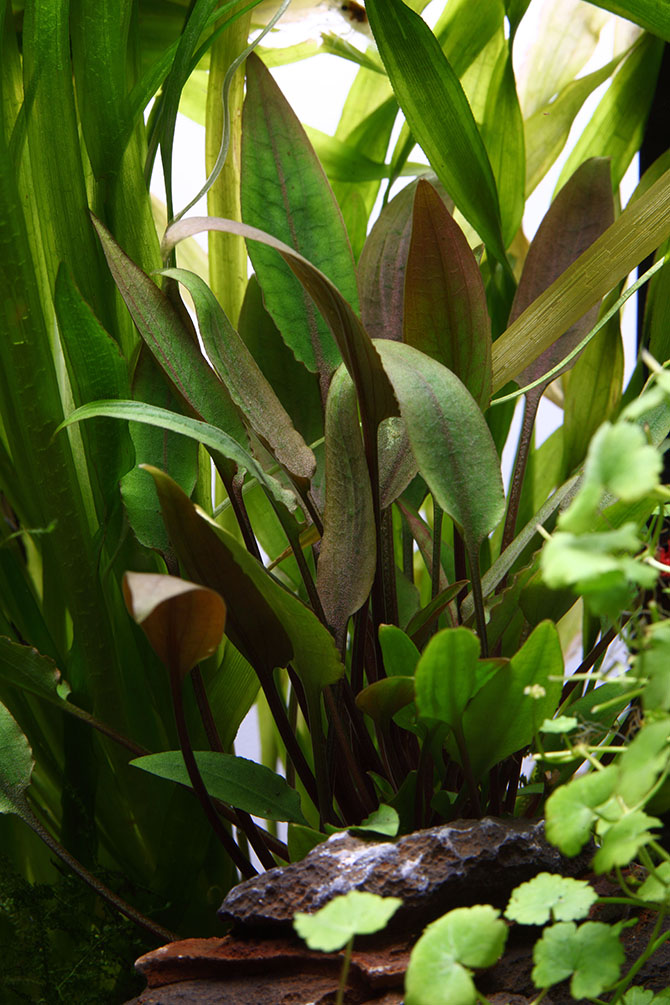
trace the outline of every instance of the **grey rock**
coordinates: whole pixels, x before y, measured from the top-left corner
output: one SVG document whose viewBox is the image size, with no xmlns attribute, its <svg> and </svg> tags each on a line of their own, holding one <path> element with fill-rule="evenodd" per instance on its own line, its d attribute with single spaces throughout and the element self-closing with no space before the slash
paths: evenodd
<svg viewBox="0 0 670 1005">
<path fill-rule="evenodd" d="M 403 903 L 388 928 L 395 930 L 416 930 L 454 907 L 484 902 L 503 907 L 513 887 L 544 870 L 574 876 L 584 869 L 588 856 L 567 860 L 545 840 L 543 823 L 517 820 L 507 821 L 489 817 L 479 821 L 463 820 L 417 832 L 394 841 L 372 842 L 340 832 L 315 848 L 304 860 L 280 869 L 274 869 L 238 885 L 226 896 L 218 915 L 238 931 L 275 928 L 290 929 L 295 911 L 315 912 L 336 896 L 355 890 L 402 898 Z"/>
</svg>

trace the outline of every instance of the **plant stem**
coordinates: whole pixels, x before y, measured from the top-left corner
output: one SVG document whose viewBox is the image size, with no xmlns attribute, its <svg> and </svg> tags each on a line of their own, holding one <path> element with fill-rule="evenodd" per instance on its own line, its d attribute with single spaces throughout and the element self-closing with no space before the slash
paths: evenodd
<svg viewBox="0 0 670 1005">
<path fill-rule="evenodd" d="M 308 764 L 296 737 L 291 728 L 285 708 L 276 688 L 273 678 L 264 674 L 260 681 L 272 715 L 286 750 L 287 756 L 293 763 L 296 771 L 310 799 L 318 808 L 318 800 L 316 780 Z"/>
<path fill-rule="evenodd" d="M 438 595 L 440 591 L 440 574 L 442 570 L 441 559 L 442 532 L 443 512 L 433 495 L 433 548 L 431 578 L 431 599 L 434 600 Z"/>
<path fill-rule="evenodd" d="M 332 687 L 328 686 L 323 690 L 326 709 L 349 774 L 349 780 L 353 785 L 357 800 L 360 804 L 363 817 L 374 810 L 375 804 L 371 796 L 365 779 L 353 755 L 351 744 L 347 741 L 337 701 L 333 694 Z"/>
<path fill-rule="evenodd" d="M 244 877 L 249 878 L 257 874 L 256 870 L 248 859 L 242 853 L 229 832 L 227 831 L 214 807 L 200 774 L 189 737 L 184 711 L 179 667 L 173 662 L 169 669 L 174 713 L 180 745 L 191 784 L 216 835 L 233 862 Z"/>
<path fill-rule="evenodd" d="M 343 1005 L 344 1001 L 344 997 L 351 961 L 353 946 L 353 935 L 349 940 L 346 946 L 343 961 L 338 989 L 336 998 L 335 1005 Z"/>
<path fill-rule="evenodd" d="M 470 575 L 477 633 L 479 638 L 482 658 L 488 657 L 488 643 L 485 613 L 481 580 L 479 566 L 479 549 L 467 541 L 466 545 L 470 566 Z"/>
</svg>

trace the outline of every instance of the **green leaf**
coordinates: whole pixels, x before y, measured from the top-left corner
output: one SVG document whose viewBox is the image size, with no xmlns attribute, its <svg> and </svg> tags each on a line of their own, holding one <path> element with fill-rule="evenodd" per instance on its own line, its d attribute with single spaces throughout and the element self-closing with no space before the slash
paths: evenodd
<svg viewBox="0 0 670 1005">
<path fill-rule="evenodd" d="M 402 676 L 412 676 L 420 658 L 419 650 L 411 639 L 409 635 L 396 626 L 388 624 L 381 624 L 378 633 L 383 656 L 385 670 L 387 677 Z"/>
<path fill-rule="evenodd" d="M 537 297 L 494 343 L 492 351 L 493 387 L 494 393 L 517 376 L 562 335 L 648 255 L 652 253 L 670 234 L 670 171 L 667 172 L 639 198 L 632 202 L 607 230 L 541 294 Z"/>
<path fill-rule="evenodd" d="M 670 42 L 670 11 L 664 3 L 660 3 L 656 0 L 588 0 L 597 6 L 610 11 L 622 17 L 630 19 L 652 33 Z"/>
<path fill-rule="evenodd" d="M 556 627 L 552 622 L 546 620 L 537 626 L 519 651 L 477 692 L 463 714 L 462 726 L 473 772 L 477 778 L 482 777 L 493 765 L 530 744 L 542 721 L 552 715 L 560 701 L 563 671 L 563 657 Z M 535 697 L 530 689 L 540 687 L 540 697 Z"/>
<path fill-rule="evenodd" d="M 414 197 L 411 238 L 406 264 L 404 294 L 403 341 L 435 359 L 457 375 L 483 410 L 488 406 L 490 395 L 491 359 L 491 333 L 484 286 L 478 265 L 465 237 L 436 191 L 427 181 L 419 180 Z"/>
<path fill-rule="evenodd" d="M 0 814 L 16 814 L 23 817 L 27 811 L 25 794 L 30 784 L 34 763 L 29 742 L 12 716 L 4 705 L 0 703 Z"/>
<path fill-rule="evenodd" d="M 0 680 L 18 688 L 23 692 L 33 694 L 62 708 L 70 687 L 62 680 L 61 673 L 52 659 L 39 653 L 35 648 L 20 644 L 4 636 L 0 636 Z"/>
<path fill-rule="evenodd" d="M 212 292 L 199 276 L 181 269 L 167 269 L 161 273 L 178 281 L 189 290 L 194 301 L 201 335 L 207 356 L 235 403 L 247 419 L 255 432 L 268 447 L 275 459 L 297 478 L 310 479 L 314 473 L 316 461 L 313 454 L 295 428 L 289 416 L 244 343 L 229 321 Z"/>
<path fill-rule="evenodd" d="M 649 875 L 637 890 L 637 896 L 646 901 L 650 901 L 659 904 L 668 904 L 670 901 L 670 862 L 663 862 L 656 866 L 654 872 Z"/>
<path fill-rule="evenodd" d="M 550 921 L 572 921 L 585 917 L 598 898 L 598 894 L 588 882 L 558 875 L 543 872 L 519 886 L 512 893 L 505 914 L 508 919 L 524 925 L 543 925 Z"/>
<path fill-rule="evenodd" d="M 382 728 L 387 728 L 394 715 L 414 700 L 415 696 L 415 686 L 413 677 L 401 676 L 393 676 L 374 682 L 359 692 L 356 698 L 356 705 L 376 723 Z"/>
<path fill-rule="evenodd" d="M 376 561 L 376 536 L 371 484 L 361 435 L 355 389 L 347 370 L 342 365 L 335 373 L 328 392 L 325 426 L 326 476 L 323 532 L 317 572 L 317 587 L 327 621 L 334 630 L 336 639 L 342 639 L 348 620 L 367 600 L 375 577 Z"/>
<path fill-rule="evenodd" d="M 436 39 L 424 21 L 400 0 L 369 0 L 366 8 L 374 36 L 400 106 L 417 141 L 424 150 L 433 168 L 458 207 L 500 262 L 506 262 L 497 190 L 487 152 L 461 85 Z"/>
<path fill-rule="evenodd" d="M 645 813 L 641 809 L 625 814 L 610 826 L 601 822 L 597 828 L 602 840 L 593 860 L 594 870 L 598 873 L 610 872 L 616 867 L 628 865 L 637 855 L 638 851 L 656 837 L 649 829 L 662 827 L 662 821 Z"/>
<path fill-rule="evenodd" d="M 310 949 L 331 952 L 341 949 L 357 934 L 371 934 L 385 927 L 389 920 L 402 904 L 402 900 L 395 897 L 385 897 L 362 891 L 353 890 L 345 895 L 334 898 L 318 911 L 312 914 L 296 912 L 292 923 L 299 936 L 304 939 Z"/>
<path fill-rule="evenodd" d="M 510 245 L 520 227 L 525 205 L 525 176 L 526 170 L 524 124 L 518 97 L 512 61 L 511 43 L 506 43 L 499 54 L 488 89 L 484 114 L 481 124 L 481 134 L 484 141 L 497 187 L 502 223 L 503 237 L 506 247 Z"/>
<path fill-rule="evenodd" d="M 573 716 L 566 716 L 562 715 L 550 720 L 545 720 L 540 727 L 540 732 L 550 734 L 556 734 L 560 735 L 570 733 L 579 726 L 579 720 Z"/>
<path fill-rule="evenodd" d="M 653 97 L 664 46 L 660 39 L 646 35 L 641 38 L 615 72 L 611 83 L 574 147 L 564 165 L 557 184 L 559 188 L 587 156 L 609 157 L 611 161 L 612 185 L 616 191 L 642 140 L 644 126 Z"/>
<path fill-rule="evenodd" d="M 385 340 L 376 340 L 374 344 L 382 358 L 384 367 L 393 386 L 420 471 L 439 505 L 462 529 L 467 544 L 474 550 L 499 521 L 504 509 L 503 489 L 498 454 L 483 416 L 474 400 L 458 378 L 443 366 L 410 346 Z"/>
<path fill-rule="evenodd" d="M 469 702 L 494 674 L 501 672 L 500 660 L 480 660 L 480 645 L 476 636 L 466 628 L 459 628 L 441 630 L 431 639 L 420 660 L 415 673 L 416 704 L 422 718 L 438 719 L 455 729 L 460 727 L 463 714 Z"/>
<path fill-rule="evenodd" d="M 590 838 L 592 825 L 596 818 L 595 810 L 609 799 L 613 793 L 617 784 L 618 770 L 613 764 L 604 769 L 579 777 L 560 787 L 549 798 L 545 806 L 547 839 L 566 855 L 573 856 L 577 854 Z"/>
<path fill-rule="evenodd" d="M 507 936 L 507 927 L 499 917 L 499 912 L 487 904 L 454 909 L 428 926 L 412 951 L 406 976 L 405 991 L 405 1005 L 474 1005 L 479 999 L 469 968 L 491 967 L 502 955 Z"/>
<path fill-rule="evenodd" d="M 123 593 L 129 613 L 145 633 L 150 643 L 165 666 L 176 671 L 182 679 L 199 662 L 212 654 L 221 642 L 225 625 L 226 605 L 219 594 L 205 587 L 168 575 L 126 572 L 123 582 Z"/>
<path fill-rule="evenodd" d="M 247 95 L 243 112 L 241 192 L 243 218 L 246 223 L 262 228 L 300 252 L 327 275 L 355 310 L 359 307 L 353 258 L 339 208 L 318 160 L 300 123 L 260 59 L 251 55 L 247 61 Z M 266 306 L 294 355 L 311 370 L 328 377 L 341 361 L 340 353 L 324 320 L 319 317 L 310 298 L 285 263 L 279 261 L 269 248 L 254 243 L 249 253 L 263 291 Z"/>
<path fill-rule="evenodd" d="M 613 317 L 586 347 L 575 363 L 569 378 L 564 383 L 563 464 L 563 471 L 571 471 L 583 460 L 590 442 L 600 425 L 617 411 L 621 398 L 624 362 L 623 345 L 618 317 Z M 609 307 L 607 299 L 603 307 Z"/>
<path fill-rule="evenodd" d="M 365 837 L 369 834 L 382 835 L 390 837 L 395 837 L 398 833 L 400 821 L 397 811 L 392 807 L 382 803 L 382 804 L 358 825 L 354 827 L 347 828 L 351 833 Z"/>
<path fill-rule="evenodd" d="M 209 795 L 245 812 L 264 819 L 305 824 L 298 793 L 288 785 L 284 779 L 268 768 L 248 759 L 214 751 L 194 751 L 196 762 Z M 129 762 L 134 766 L 159 777 L 190 787 L 190 781 L 181 750 L 172 750 L 137 758 Z"/>
<path fill-rule="evenodd" d="M 246 470 L 262 484 L 266 490 L 272 494 L 277 501 L 290 508 L 295 506 L 295 498 L 292 493 L 282 487 L 276 479 L 266 473 L 257 461 L 235 440 L 222 430 L 207 423 L 176 414 L 155 406 L 133 401 L 100 401 L 83 406 L 71 413 L 58 429 L 64 428 L 74 422 L 101 416 L 135 421 L 170 430 L 197 441 L 228 458 Z"/>
<path fill-rule="evenodd" d="M 573 922 L 560 922 L 545 930 L 541 938 L 535 945 L 533 954 L 534 964 L 532 978 L 537 988 L 550 987 L 571 976 L 570 990 L 573 998 L 581 999 L 597 997 L 618 979 L 625 955 L 619 939 L 620 926 L 611 926 L 598 922 L 586 922 L 577 928 Z"/>
</svg>

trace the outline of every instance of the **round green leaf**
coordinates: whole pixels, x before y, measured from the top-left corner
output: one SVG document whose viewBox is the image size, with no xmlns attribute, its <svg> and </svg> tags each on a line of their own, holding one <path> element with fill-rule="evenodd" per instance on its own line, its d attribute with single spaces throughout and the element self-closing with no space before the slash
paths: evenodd
<svg viewBox="0 0 670 1005">
<path fill-rule="evenodd" d="M 570 921 L 579 919 L 587 915 L 590 908 L 595 902 L 598 896 L 594 889 L 585 881 L 570 878 L 543 872 L 515 889 L 512 894 L 504 916 L 523 925 L 542 925 L 550 920 L 561 921 Z"/>
<path fill-rule="evenodd" d="M 535 965 L 532 972 L 533 981 L 538 988 L 549 987 L 571 977 L 570 990 L 575 999 L 582 1000 L 598 996 L 618 978 L 625 955 L 619 939 L 619 926 L 611 926 L 598 922 L 586 922 L 578 928 L 573 922 L 561 922 L 545 930 L 542 937 L 535 945 L 533 956 Z"/>
<path fill-rule="evenodd" d="M 490 967 L 500 958 L 507 938 L 507 927 L 499 917 L 499 912 L 489 905 L 479 905 L 471 907 L 455 909 L 428 926 L 412 951 L 406 977 L 405 1005 L 473 1005 L 479 998 L 468 967 Z"/>
<path fill-rule="evenodd" d="M 297 912 L 294 916 L 293 925 L 299 936 L 304 939 L 310 949 L 331 952 L 341 949 L 357 934 L 371 934 L 382 929 L 401 905 L 402 899 L 394 897 L 384 897 L 366 892 L 354 890 L 345 895 L 335 898 L 318 911 L 312 914 Z"/>
</svg>

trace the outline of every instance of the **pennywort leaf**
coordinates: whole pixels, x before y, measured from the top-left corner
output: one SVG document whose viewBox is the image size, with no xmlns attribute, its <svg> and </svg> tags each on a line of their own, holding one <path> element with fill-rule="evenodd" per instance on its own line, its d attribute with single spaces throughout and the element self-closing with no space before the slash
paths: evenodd
<svg viewBox="0 0 670 1005">
<path fill-rule="evenodd" d="M 383 928 L 402 904 L 401 898 L 385 897 L 363 891 L 353 890 L 347 894 L 333 899 L 318 911 L 312 914 L 297 912 L 294 916 L 293 924 L 296 931 L 306 942 L 309 948 L 326 952 L 331 952 L 341 949 L 357 934 L 371 934 Z"/>
<path fill-rule="evenodd" d="M 533 954 L 534 964 L 532 975 L 536 988 L 550 987 L 570 977 L 570 992 L 576 1000 L 597 997 L 618 979 L 625 956 L 619 937 L 621 925 L 612 926 L 598 922 L 586 922 L 578 927 L 572 922 L 559 922 L 546 930 L 535 946 Z"/>
<path fill-rule="evenodd" d="M 505 914 L 506 918 L 524 925 L 543 925 L 550 921 L 570 921 L 577 920 L 587 915 L 591 906 L 597 901 L 598 895 L 591 885 L 585 881 L 544 872 L 517 887 L 512 893 Z"/>
</svg>

